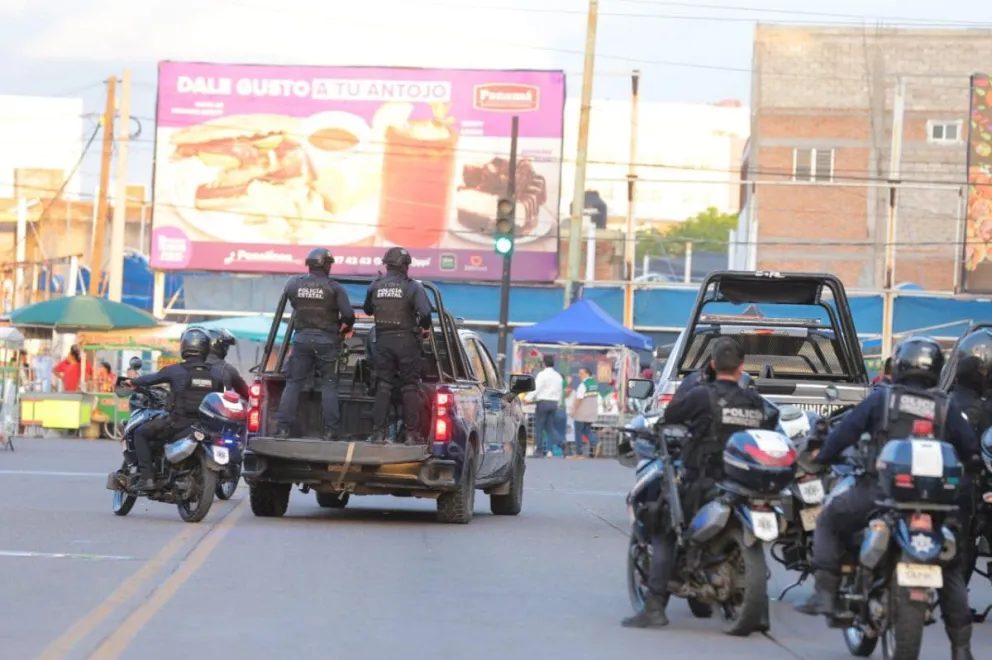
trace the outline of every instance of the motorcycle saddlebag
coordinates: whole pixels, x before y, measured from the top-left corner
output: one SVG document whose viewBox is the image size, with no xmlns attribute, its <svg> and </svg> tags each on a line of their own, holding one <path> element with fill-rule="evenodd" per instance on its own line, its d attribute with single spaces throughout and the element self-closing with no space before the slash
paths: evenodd
<svg viewBox="0 0 992 660">
<path fill-rule="evenodd" d="M 876 464 L 881 487 L 886 497 L 898 502 L 915 502 L 948 505 L 955 503 L 964 470 L 951 444 L 934 439 L 893 439 L 886 443 L 879 454 Z"/>
</svg>

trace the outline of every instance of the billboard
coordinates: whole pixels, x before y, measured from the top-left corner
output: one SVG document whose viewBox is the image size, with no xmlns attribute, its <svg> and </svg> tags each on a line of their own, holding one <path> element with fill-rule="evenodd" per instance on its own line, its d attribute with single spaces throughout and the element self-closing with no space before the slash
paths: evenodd
<svg viewBox="0 0 992 660">
<path fill-rule="evenodd" d="M 151 261 L 153 269 L 278 273 L 301 272 L 306 253 L 315 246 L 328 247 L 336 259 L 335 274 L 375 275 L 386 248 L 399 244 L 412 252 L 412 276 L 479 280 L 500 279 L 502 262 L 492 249 L 497 199 L 506 193 L 512 116 L 519 116 L 517 183 L 517 239 L 512 268 L 514 280 L 551 281 L 557 277 L 559 209 L 565 80 L 563 72 L 249 65 L 162 62 L 159 66 Z"/>
<path fill-rule="evenodd" d="M 973 293 L 992 293 L 992 113 L 989 75 L 976 75 L 971 78 L 971 106 L 969 126 L 967 167 L 968 171 L 968 194 L 962 260 L 961 291 Z"/>
</svg>

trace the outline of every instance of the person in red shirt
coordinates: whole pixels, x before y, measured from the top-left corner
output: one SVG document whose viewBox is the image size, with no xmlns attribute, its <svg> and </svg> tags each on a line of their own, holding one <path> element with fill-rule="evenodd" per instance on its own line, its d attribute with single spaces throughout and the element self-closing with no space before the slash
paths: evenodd
<svg viewBox="0 0 992 660">
<path fill-rule="evenodd" d="M 70 349 L 68 356 L 61 362 L 53 368 L 53 373 L 63 382 L 63 392 L 76 392 L 80 391 L 81 372 L 81 351 L 77 345 L 73 345 Z M 87 376 L 92 378 L 92 367 L 87 367 Z"/>
</svg>

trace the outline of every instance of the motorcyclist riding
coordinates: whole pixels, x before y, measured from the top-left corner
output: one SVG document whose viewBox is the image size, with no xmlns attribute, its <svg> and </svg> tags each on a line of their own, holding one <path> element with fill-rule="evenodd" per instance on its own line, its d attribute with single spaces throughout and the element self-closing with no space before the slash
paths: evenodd
<svg viewBox="0 0 992 660">
<path fill-rule="evenodd" d="M 958 343 L 957 350 L 958 363 L 955 376 L 955 381 L 950 390 L 951 398 L 957 401 L 979 439 L 992 424 L 992 411 L 985 399 L 989 384 L 988 380 L 992 373 L 992 334 L 983 329 L 968 335 Z"/>
<path fill-rule="evenodd" d="M 209 393 L 222 391 L 233 384 L 229 381 L 225 381 L 222 367 L 208 365 L 206 361 L 210 347 L 209 335 L 203 329 L 194 327 L 186 330 L 180 339 L 180 352 L 183 362 L 169 365 L 155 373 L 126 380 L 125 384 L 134 387 L 150 386 L 168 383 L 170 387 L 169 414 L 155 419 L 138 428 L 134 435 L 134 446 L 140 474 L 137 490 L 146 491 L 154 489 L 155 485 L 152 467 L 151 441 L 156 438 L 166 438 L 170 441 L 185 434 L 198 417 L 200 404 Z"/>
<path fill-rule="evenodd" d="M 230 382 L 234 390 L 243 398 L 247 400 L 250 396 L 249 386 L 243 378 L 237 368 L 226 361 L 226 357 L 231 347 L 235 346 L 237 341 L 233 334 L 226 329 L 210 329 L 208 333 L 211 343 L 209 354 L 206 360 L 207 364 L 222 367 L 225 382 Z"/>
<path fill-rule="evenodd" d="M 673 399 L 665 410 L 664 423 L 685 424 L 690 428 L 690 438 L 682 448 L 685 476 L 680 494 L 688 520 L 704 503 L 703 498 L 722 476 L 722 452 L 729 437 L 739 430 L 763 428 L 773 430 L 778 424 L 778 412 L 766 413 L 766 404 L 756 391 L 740 387 L 745 357 L 744 349 L 733 338 L 723 337 L 715 342 L 710 365 L 715 375 L 714 380 L 693 387 L 682 396 Z M 640 612 L 621 621 L 624 627 L 661 627 L 668 624 L 666 609 L 670 576 L 674 566 L 676 538 L 673 529 L 659 530 L 652 538 L 652 555 L 644 606 Z"/>
<path fill-rule="evenodd" d="M 916 421 L 932 422 L 934 436 L 953 445 L 960 459 L 966 463 L 978 454 L 978 443 L 961 409 L 954 400 L 933 388 L 937 385 L 944 362 L 942 349 L 934 339 L 913 336 L 895 347 L 892 364 L 892 383 L 876 389 L 832 430 L 815 460 L 822 464 L 830 464 L 847 448 L 855 445 L 863 433 L 871 433 L 872 443 L 865 460 L 866 472 L 851 489 L 834 497 L 818 518 L 814 544 L 815 593 L 795 608 L 800 612 L 811 615 L 824 614 L 838 619 L 837 598 L 845 539 L 864 527 L 876 506 L 875 502 L 883 498 L 875 469 L 875 457 L 889 438 L 909 437 Z M 971 660 L 970 644 L 972 617 L 959 556 L 943 570 L 943 587 L 940 591 L 940 604 L 952 650 L 952 660 Z"/>
</svg>

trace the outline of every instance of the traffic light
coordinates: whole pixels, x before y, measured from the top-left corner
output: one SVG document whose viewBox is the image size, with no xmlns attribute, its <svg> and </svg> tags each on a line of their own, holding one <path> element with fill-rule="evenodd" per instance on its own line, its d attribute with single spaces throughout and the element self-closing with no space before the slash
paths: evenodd
<svg viewBox="0 0 992 660">
<path fill-rule="evenodd" d="M 503 198 L 498 201 L 497 208 L 496 231 L 494 241 L 494 252 L 505 257 L 511 255 L 514 249 L 514 234 L 515 224 L 514 215 L 515 205 L 513 200 Z"/>
</svg>

